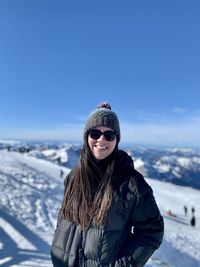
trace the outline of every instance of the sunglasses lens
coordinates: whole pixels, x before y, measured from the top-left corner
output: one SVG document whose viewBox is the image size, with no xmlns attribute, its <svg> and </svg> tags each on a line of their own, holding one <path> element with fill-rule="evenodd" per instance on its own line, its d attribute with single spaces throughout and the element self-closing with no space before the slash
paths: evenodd
<svg viewBox="0 0 200 267">
<path fill-rule="evenodd" d="M 103 133 L 106 140 L 109 141 L 113 141 L 116 137 L 116 136 L 115 132 L 111 131 L 106 131 Z"/>
<path fill-rule="evenodd" d="M 103 133 L 99 130 L 95 129 L 91 129 L 89 132 L 89 136 L 93 139 L 95 140 L 99 139 L 102 134 Z"/>
<path fill-rule="evenodd" d="M 108 131 L 102 132 L 99 130 L 95 129 L 91 129 L 89 132 L 90 139 L 91 138 L 95 140 L 98 140 L 101 136 L 103 134 L 105 139 L 108 141 L 112 141 L 115 140 L 116 137 L 116 133 L 112 131 Z"/>
</svg>

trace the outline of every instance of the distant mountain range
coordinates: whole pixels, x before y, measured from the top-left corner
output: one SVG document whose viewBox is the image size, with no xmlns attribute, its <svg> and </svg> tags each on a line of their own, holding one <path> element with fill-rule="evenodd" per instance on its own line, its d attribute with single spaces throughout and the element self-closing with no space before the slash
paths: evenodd
<svg viewBox="0 0 200 267">
<path fill-rule="evenodd" d="M 141 172 L 146 177 L 169 182 L 180 185 L 189 186 L 200 190 L 200 152 L 198 149 L 188 148 L 159 148 L 132 147 L 123 149 L 134 159 L 135 168 Z M 81 148 L 81 146 L 72 144 L 64 143 L 60 144 L 43 142 L 44 143 L 38 143 L 7 141 L 0 141 L 0 149 L 6 149 L 9 151 L 15 151 L 28 154 L 28 155 L 54 162 L 61 166 L 72 168 L 76 165 L 79 159 Z"/>
</svg>

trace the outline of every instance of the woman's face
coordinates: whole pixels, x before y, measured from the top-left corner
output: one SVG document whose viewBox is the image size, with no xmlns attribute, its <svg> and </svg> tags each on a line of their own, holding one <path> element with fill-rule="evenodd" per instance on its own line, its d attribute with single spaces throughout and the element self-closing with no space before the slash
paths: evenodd
<svg viewBox="0 0 200 267">
<path fill-rule="evenodd" d="M 117 142 L 117 138 L 111 141 L 107 141 L 104 136 L 105 135 L 101 135 L 97 140 L 91 138 L 89 133 L 88 138 L 88 144 L 92 153 L 96 159 L 101 160 L 107 157 L 112 153 L 115 148 Z M 112 131 L 112 129 L 107 127 L 99 126 L 101 127 L 96 127 L 95 129 L 99 130 L 102 132 L 108 131 Z"/>
</svg>

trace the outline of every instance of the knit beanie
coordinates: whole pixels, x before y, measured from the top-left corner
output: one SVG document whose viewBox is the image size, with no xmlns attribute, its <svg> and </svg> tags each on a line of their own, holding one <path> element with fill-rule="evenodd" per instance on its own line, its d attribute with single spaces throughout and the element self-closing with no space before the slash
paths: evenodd
<svg viewBox="0 0 200 267">
<path fill-rule="evenodd" d="M 119 144 L 120 138 L 120 130 L 119 121 L 117 116 L 115 112 L 111 110 L 111 106 L 109 103 L 105 102 L 104 102 L 97 107 L 97 109 L 91 112 L 87 120 L 84 130 L 84 139 L 85 141 L 88 133 L 88 130 L 101 126 L 108 127 L 110 128 L 116 133 L 117 137 L 117 141 Z"/>
</svg>

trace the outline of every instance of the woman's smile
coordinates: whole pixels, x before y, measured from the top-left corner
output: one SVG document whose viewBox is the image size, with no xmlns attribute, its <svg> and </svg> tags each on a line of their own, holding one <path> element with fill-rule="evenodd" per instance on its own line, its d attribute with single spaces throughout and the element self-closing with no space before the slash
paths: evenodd
<svg viewBox="0 0 200 267">
<path fill-rule="evenodd" d="M 104 136 L 103 134 L 96 140 L 91 138 L 89 134 L 88 137 L 88 144 L 92 153 L 96 159 L 100 160 L 105 158 L 109 156 L 114 150 L 117 142 L 116 137 L 115 139 L 111 141 L 107 141 Z M 108 131 L 112 131 L 113 130 L 107 127 L 103 127 L 103 126 L 101 127 L 96 127 L 95 129 L 99 130 L 102 132 Z"/>
</svg>

